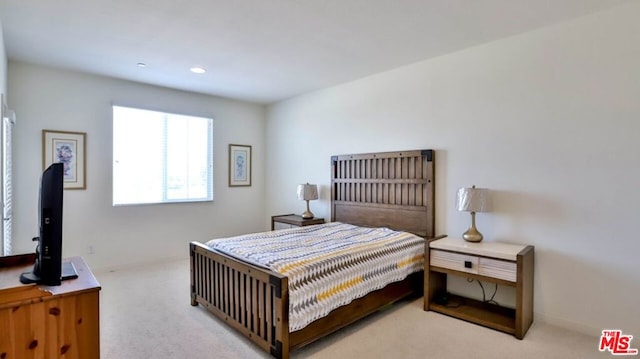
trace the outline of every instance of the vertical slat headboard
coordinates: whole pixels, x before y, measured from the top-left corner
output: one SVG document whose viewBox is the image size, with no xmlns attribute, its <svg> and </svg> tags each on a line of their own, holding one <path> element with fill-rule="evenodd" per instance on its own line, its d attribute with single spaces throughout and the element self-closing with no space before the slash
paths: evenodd
<svg viewBox="0 0 640 359">
<path fill-rule="evenodd" d="M 342 155 L 332 157 L 331 209 L 331 220 L 371 227 L 384 227 L 411 232 L 426 238 L 434 237 L 434 150 L 413 150 L 405 151 Z"/>
</svg>

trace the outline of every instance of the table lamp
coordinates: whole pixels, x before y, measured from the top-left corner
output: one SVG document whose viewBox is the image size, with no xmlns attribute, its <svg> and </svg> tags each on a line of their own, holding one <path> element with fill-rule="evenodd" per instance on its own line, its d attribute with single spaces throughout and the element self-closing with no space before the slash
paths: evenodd
<svg viewBox="0 0 640 359">
<path fill-rule="evenodd" d="M 309 206 L 309 200 L 318 200 L 318 192 L 317 185 L 313 184 L 305 183 L 307 184 L 302 184 L 298 185 L 297 190 L 297 195 L 299 200 L 306 200 L 306 211 L 301 215 L 303 219 L 310 219 L 314 218 L 314 214 L 310 211 Z"/>
<path fill-rule="evenodd" d="M 477 229 L 475 223 L 475 216 L 476 212 L 489 212 L 491 209 L 491 204 L 489 196 L 489 190 L 484 188 L 476 188 L 475 185 L 470 188 L 459 188 L 457 193 L 456 206 L 457 210 L 471 212 L 471 225 L 467 231 L 463 235 L 463 239 L 470 242 L 480 242 L 483 238 L 482 234 Z"/>
</svg>

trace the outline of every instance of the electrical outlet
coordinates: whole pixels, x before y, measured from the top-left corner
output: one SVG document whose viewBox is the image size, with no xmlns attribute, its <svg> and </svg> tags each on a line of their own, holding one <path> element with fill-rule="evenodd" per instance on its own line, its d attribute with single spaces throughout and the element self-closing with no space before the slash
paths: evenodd
<svg viewBox="0 0 640 359">
<path fill-rule="evenodd" d="M 95 252 L 94 247 L 93 245 L 89 245 L 87 249 L 88 254 L 94 254 Z"/>
</svg>

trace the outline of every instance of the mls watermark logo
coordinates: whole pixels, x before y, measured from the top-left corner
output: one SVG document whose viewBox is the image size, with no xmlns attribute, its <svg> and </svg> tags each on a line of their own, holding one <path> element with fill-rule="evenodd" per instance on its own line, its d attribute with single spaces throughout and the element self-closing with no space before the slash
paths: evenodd
<svg viewBox="0 0 640 359">
<path fill-rule="evenodd" d="M 638 349 L 631 348 L 632 335 L 624 335 L 621 330 L 603 330 L 601 335 L 599 347 L 599 351 L 603 352 L 608 350 L 614 355 L 638 355 Z"/>
</svg>

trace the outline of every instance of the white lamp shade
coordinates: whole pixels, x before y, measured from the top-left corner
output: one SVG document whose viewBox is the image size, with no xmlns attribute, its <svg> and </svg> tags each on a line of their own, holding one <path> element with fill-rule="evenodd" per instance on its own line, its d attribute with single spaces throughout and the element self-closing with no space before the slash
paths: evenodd
<svg viewBox="0 0 640 359">
<path fill-rule="evenodd" d="M 297 190 L 297 195 L 299 200 L 317 200 L 318 198 L 318 191 L 317 186 L 318 185 L 306 183 L 308 184 L 302 184 L 298 185 Z"/>
<path fill-rule="evenodd" d="M 458 188 L 456 203 L 456 207 L 458 211 L 479 212 L 487 212 L 491 211 L 491 202 L 488 189 L 482 188 L 463 188 Z"/>
</svg>

